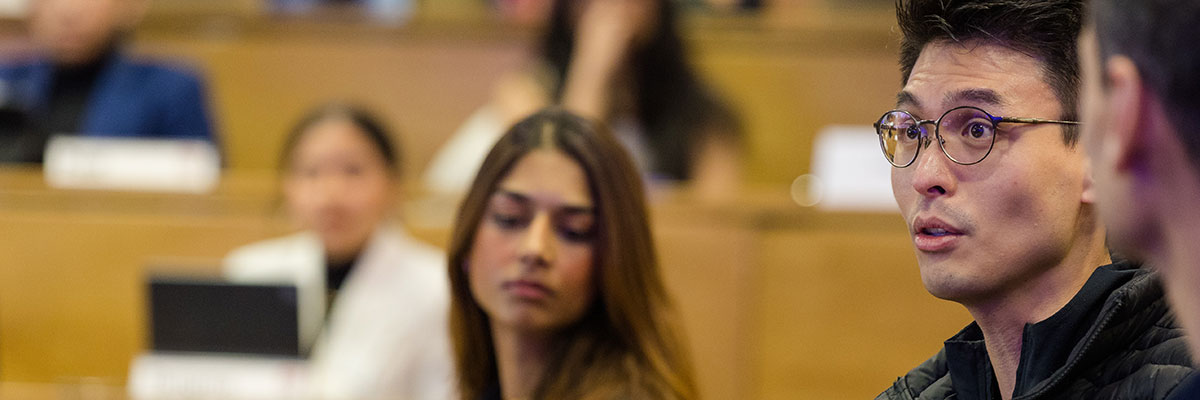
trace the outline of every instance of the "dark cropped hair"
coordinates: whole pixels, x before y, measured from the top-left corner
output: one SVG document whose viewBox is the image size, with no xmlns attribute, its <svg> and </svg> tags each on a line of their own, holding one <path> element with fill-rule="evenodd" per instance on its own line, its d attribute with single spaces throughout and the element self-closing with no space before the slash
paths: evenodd
<svg viewBox="0 0 1200 400">
<path fill-rule="evenodd" d="M 1200 2 L 1192 0 L 1092 0 L 1089 22 L 1094 25 L 1102 61 L 1113 55 L 1123 55 L 1132 59 L 1147 87 L 1161 99 L 1168 113 L 1168 117 L 1196 166 L 1200 168 L 1200 134 L 1195 130 L 1200 124 L 1200 42 Z"/>
<path fill-rule="evenodd" d="M 942 41 L 961 43 L 980 41 L 1002 45 L 1028 55 L 1040 61 L 1046 82 L 1053 90 L 1061 105 L 1063 115 L 1057 118 L 1075 121 L 1078 94 L 1079 74 L 1076 41 L 1081 29 L 1084 5 L 1082 0 L 896 0 L 897 22 L 903 35 L 900 53 L 900 62 L 905 85 L 921 52 L 929 44 Z M 1072 126 L 1063 126 L 1064 140 L 1069 144 L 1075 143 L 1079 131 Z"/>
<path fill-rule="evenodd" d="M 364 135 L 383 159 L 389 173 L 396 177 L 401 176 L 402 162 L 399 149 L 383 123 L 370 112 L 361 106 L 345 103 L 336 102 L 322 105 L 310 110 L 289 132 L 279 159 L 279 169 L 282 173 L 290 167 L 295 149 L 299 142 L 311 127 L 326 120 L 338 118 L 343 118 L 355 125 Z"/>
</svg>

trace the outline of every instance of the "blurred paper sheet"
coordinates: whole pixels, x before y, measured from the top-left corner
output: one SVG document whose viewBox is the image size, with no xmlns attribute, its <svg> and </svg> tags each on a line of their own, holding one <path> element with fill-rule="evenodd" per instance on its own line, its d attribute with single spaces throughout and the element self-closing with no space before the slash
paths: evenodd
<svg viewBox="0 0 1200 400">
<path fill-rule="evenodd" d="M 885 159 L 879 147 L 877 135 L 871 126 L 834 126 L 824 127 L 818 134 L 815 142 L 811 174 L 797 178 L 793 185 L 793 195 L 798 203 L 829 211 L 880 212 L 892 213 L 898 211 L 891 189 L 890 176 L 892 167 Z"/>
<path fill-rule="evenodd" d="M 15 18 L 25 18 L 28 14 L 28 8 L 30 1 L 28 0 L 0 0 L 0 17 Z"/>
<path fill-rule="evenodd" d="M 128 394 L 134 400 L 205 399 L 236 400 L 297 399 L 306 397 L 307 368 L 305 360 L 241 356 L 170 354 L 144 354 L 133 360 L 128 383 Z"/>
<path fill-rule="evenodd" d="M 70 136 L 59 136 L 51 139 L 47 145 L 44 166 L 45 179 L 50 186 L 59 188 L 201 193 L 208 192 L 215 188 L 220 178 L 220 160 L 218 152 L 212 144 L 201 140 L 176 140 Z"/>
</svg>

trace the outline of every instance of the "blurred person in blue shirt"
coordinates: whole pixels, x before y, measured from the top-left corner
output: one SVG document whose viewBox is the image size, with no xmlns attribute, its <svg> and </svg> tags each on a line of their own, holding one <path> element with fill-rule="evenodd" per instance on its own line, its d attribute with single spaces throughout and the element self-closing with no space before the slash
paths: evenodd
<svg viewBox="0 0 1200 400">
<path fill-rule="evenodd" d="M 38 50 L 33 57 L 6 60 L 0 64 L 0 107 L 5 110 L 0 120 L 0 162 L 40 162 L 47 137 L 56 134 L 71 134 L 149 138 L 197 139 L 215 142 L 203 82 L 193 73 L 157 62 L 132 59 L 121 49 L 127 34 L 144 10 L 146 0 L 36 0 L 31 3 L 28 27 L 30 35 Z"/>
</svg>

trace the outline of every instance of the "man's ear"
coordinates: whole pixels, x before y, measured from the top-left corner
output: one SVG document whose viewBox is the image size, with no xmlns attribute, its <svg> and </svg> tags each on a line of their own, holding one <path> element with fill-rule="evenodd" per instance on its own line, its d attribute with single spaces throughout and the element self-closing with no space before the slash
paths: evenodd
<svg viewBox="0 0 1200 400">
<path fill-rule="evenodd" d="M 1139 157 L 1147 156 L 1146 145 L 1139 133 L 1144 124 L 1146 110 L 1144 86 L 1137 67 L 1132 60 L 1127 57 L 1118 55 L 1110 58 L 1106 61 L 1106 73 L 1104 77 L 1108 86 L 1108 93 L 1105 111 L 1108 115 L 1107 122 L 1111 125 L 1105 129 L 1110 135 L 1102 145 L 1101 152 L 1105 158 L 1111 160 L 1113 167 L 1118 171 L 1134 168 L 1140 162 Z"/>
</svg>

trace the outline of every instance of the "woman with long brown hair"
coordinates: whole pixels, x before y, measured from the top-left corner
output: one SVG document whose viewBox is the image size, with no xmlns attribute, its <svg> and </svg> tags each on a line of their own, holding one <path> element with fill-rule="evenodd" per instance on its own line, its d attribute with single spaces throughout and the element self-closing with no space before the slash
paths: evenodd
<svg viewBox="0 0 1200 400">
<path fill-rule="evenodd" d="M 517 123 L 496 144 L 486 158 L 459 211 L 450 246 L 451 327 L 462 399 L 696 399 L 691 366 L 676 328 L 675 314 L 660 277 L 645 208 L 643 185 L 628 155 L 610 134 L 585 119 L 557 109 L 547 109 Z"/>
</svg>

